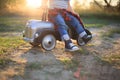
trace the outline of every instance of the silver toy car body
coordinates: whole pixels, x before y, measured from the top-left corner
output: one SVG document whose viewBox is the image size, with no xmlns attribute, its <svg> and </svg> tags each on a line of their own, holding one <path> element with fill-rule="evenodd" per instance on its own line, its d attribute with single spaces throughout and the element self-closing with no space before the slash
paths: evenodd
<svg viewBox="0 0 120 80">
<path fill-rule="evenodd" d="M 34 20 L 29 20 L 26 25 L 25 30 L 23 32 L 23 39 L 27 42 L 28 42 L 33 46 L 38 46 L 40 43 L 42 47 L 46 50 L 51 50 L 55 47 L 56 43 L 56 39 L 59 39 L 57 38 L 59 35 L 59 34 L 54 28 L 54 24 L 48 21 Z M 58 35 L 56 35 L 57 33 Z"/>
<path fill-rule="evenodd" d="M 41 33 L 41 30 L 42 32 L 45 28 L 46 30 L 49 29 L 53 29 L 54 31 L 54 25 L 52 23 L 44 21 L 38 20 L 29 20 L 26 25 L 26 27 L 24 33 L 24 40 L 28 42 L 32 42 L 30 43 L 34 42 L 34 39 L 38 37 Z"/>
<path fill-rule="evenodd" d="M 48 21 L 34 20 L 29 20 L 26 25 L 25 30 L 23 32 L 23 39 L 27 42 L 28 42 L 33 46 L 37 46 L 41 44 L 42 48 L 46 50 L 52 50 L 56 45 L 56 40 L 62 41 L 60 40 L 62 40 L 58 31 L 54 28 L 54 24 Z M 68 29 L 68 32 L 72 39 L 77 40 L 78 45 L 79 45 L 81 46 L 83 41 L 81 39 L 73 28 L 71 27 L 72 28 Z M 85 29 L 89 36 L 90 35 L 92 34 L 86 29 Z"/>
</svg>

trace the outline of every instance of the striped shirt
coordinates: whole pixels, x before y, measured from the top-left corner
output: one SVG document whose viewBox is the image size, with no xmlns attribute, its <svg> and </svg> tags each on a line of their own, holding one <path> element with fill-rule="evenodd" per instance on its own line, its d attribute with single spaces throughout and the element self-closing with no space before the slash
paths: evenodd
<svg viewBox="0 0 120 80">
<path fill-rule="evenodd" d="M 68 4 L 69 0 L 49 0 L 49 8 L 51 9 L 58 8 L 63 9 L 67 9 L 68 8 Z"/>
</svg>

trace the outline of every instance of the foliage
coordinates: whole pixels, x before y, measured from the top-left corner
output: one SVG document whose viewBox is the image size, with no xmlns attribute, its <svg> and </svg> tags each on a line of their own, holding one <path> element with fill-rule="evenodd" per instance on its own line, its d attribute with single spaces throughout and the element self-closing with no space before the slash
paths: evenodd
<svg viewBox="0 0 120 80">
<path fill-rule="evenodd" d="M 85 0 L 83 4 L 78 4 L 80 3 L 79 0 L 74 0 L 74 4 L 75 6 L 74 6 L 74 9 L 79 12 L 79 11 L 90 10 L 87 12 L 96 11 L 97 10 L 97 11 L 103 11 L 103 12 L 116 13 L 120 14 L 120 0 L 116 0 L 115 2 L 113 0 L 89 0 L 89 1 L 92 1 L 90 3 L 87 3 L 88 0 Z M 114 2 L 115 5 L 112 5 L 113 3 Z M 88 5 L 88 7 L 85 6 L 85 5 Z M 86 4 L 84 5 L 84 4 Z M 85 2 L 86 1 L 86 2 Z"/>
<path fill-rule="evenodd" d="M 24 2 L 26 0 L 0 0 L 0 9 L 3 9 L 7 7 L 7 5 L 11 5 L 20 4 Z"/>
<path fill-rule="evenodd" d="M 94 3 L 100 7 L 101 8 L 105 10 L 106 11 L 111 11 L 115 12 L 118 11 L 119 13 L 120 9 L 120 0 L 117 0 L 116 5 L 113 6 L 111 3 L 112 3 L 112 0 L 103 0 L 105 4 L 106 5 L 101 5 L 99 1 L 98 0 L 94 0 Z"/>
</svg>

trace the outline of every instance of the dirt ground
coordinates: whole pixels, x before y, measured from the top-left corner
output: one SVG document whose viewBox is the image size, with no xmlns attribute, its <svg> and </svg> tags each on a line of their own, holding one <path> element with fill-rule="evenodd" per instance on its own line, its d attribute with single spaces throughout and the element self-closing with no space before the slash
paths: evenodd
<svg viewBox="0 0 120 80">
<path fill-rule="evenodd" d="M 86 46 L 80 47 L 80 50 L 75 52 L 67 52 L 64 50 L 64 46 L 63 42 L 61 42 L 57 41 L 57 44 L 55 49 L 51 51 L 47 51 L 43 50 L 40 46 L 38 47 L 33 47 L 30 45 L 29 44 L 20 46 L 19 48 L 12 53 L 11 54 L 10 59 L 11 57 L 11 61 L 7 66 L 2 69 L 0 69 L 0 80 L 120 80 L 120 66 L 117 65 L 115 65 L 120 63 L 120 58 L 118 58 L 117 62 L 116 64 L 112 64 L 104 58 L 111 55 L 118 54 L 120 54 L 120 34 L 114 34 L 113 37 L 101 37 L 101 35 L 106 34 L 110 29 L 114 29 L 115 28 L 120 29 L 120 25 L 108 25 L 107 27 L 99 28 L 89 28 L 93 35 L 94 36 L 91 42 L 89 42 Z M 72 42 L 76 43 L 75 41 Z M 116 56 L 118 57 L 120 57 L 120 56 Z"/>
</svg>

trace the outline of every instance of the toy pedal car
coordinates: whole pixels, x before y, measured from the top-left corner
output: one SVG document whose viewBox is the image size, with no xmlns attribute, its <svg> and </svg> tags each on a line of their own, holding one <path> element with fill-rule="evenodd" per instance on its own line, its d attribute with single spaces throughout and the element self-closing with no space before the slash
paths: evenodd
<svg viewBox="0 0 120 80">
<path fill-rule="evenodd" d="M 48 21 L 34 20 L 29 20 L 26 25 L 26 27 L 23 33 L 23 37 L 25 41 L 29 42 L 32 46 L 39 46 L 41 43 L 42 48 L 46 50 L 51 50 L 55 48 L 56 44 L 56 40 L 62 41 L 62 40 L 58 31 L 54 28 L 54 24 Z M 75 40 L 76 40 L 78 45 L 81 46 L 83 41 L 82 42 L 80 36 L 79 38 L 75 30 L 71 28 L 69 28 L 68 33 L 69 33 L 71 38 Z M 86 31 L 88 35 L 92 35 L 90 31 L 86 29 L 84 30 Z"/>
</svg>

